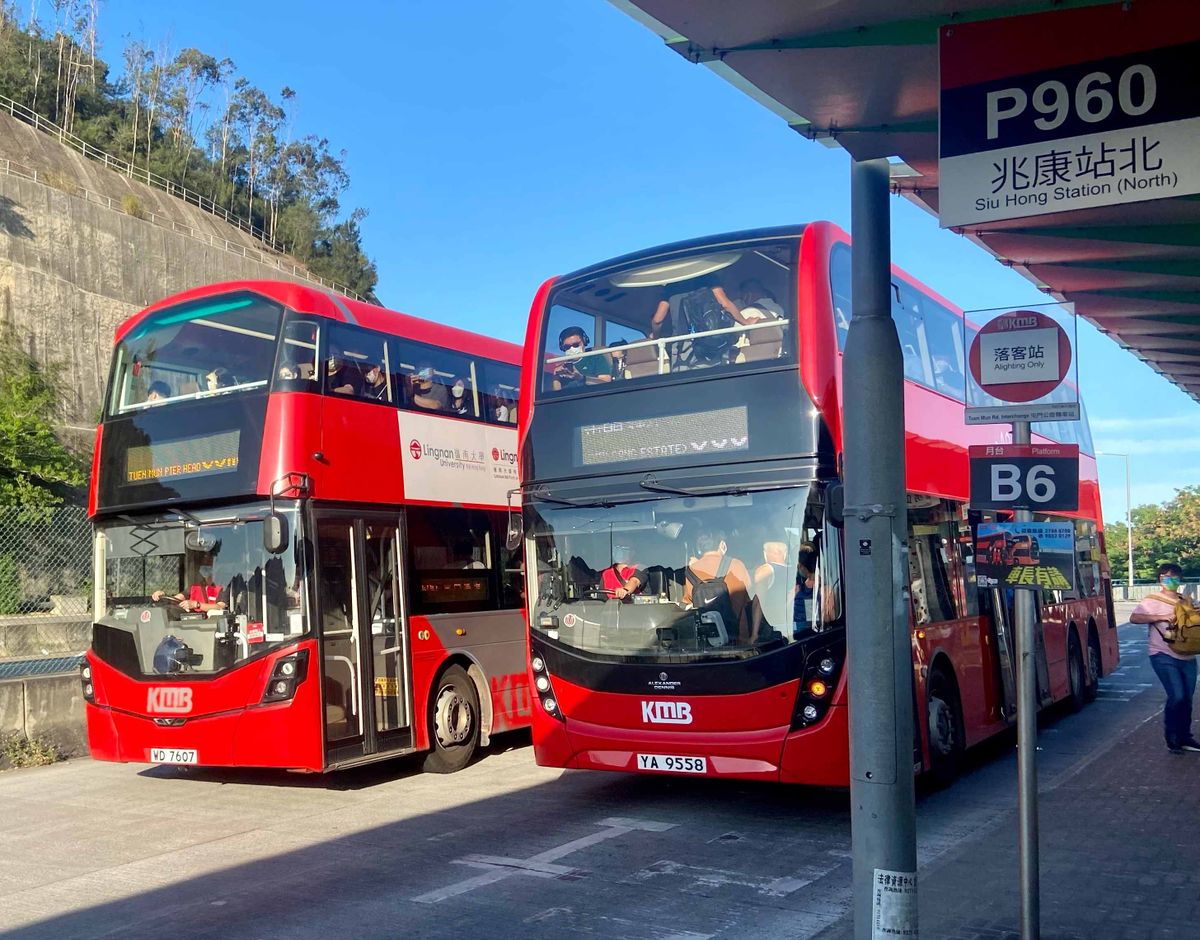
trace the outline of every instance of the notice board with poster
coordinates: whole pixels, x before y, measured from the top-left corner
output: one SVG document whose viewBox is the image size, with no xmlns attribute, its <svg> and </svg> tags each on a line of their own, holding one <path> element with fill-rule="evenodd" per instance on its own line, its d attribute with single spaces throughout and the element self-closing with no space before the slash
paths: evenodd
<svg viewBox="0 0 1200 940">
<path fill-rule="evenodd" d="M 981 523 L 977 529 L 975 559 L 978 583 L 980 588 L 999 587 L 1059 590 L 1071 590 L 1074 586 L 1074 526 L 1069 523 L 1023 522 Z"/>
</svg>

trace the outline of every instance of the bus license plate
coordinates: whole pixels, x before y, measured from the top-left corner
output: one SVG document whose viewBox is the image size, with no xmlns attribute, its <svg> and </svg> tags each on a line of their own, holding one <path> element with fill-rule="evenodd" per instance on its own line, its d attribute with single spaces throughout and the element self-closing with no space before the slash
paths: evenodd
<svg viewBox="0 0 1200 940">
<path fill-rule="evenodd" d="M 198 764 L 198 754 L 196 749 L 163 748 L 150 748 L 150 762 L 158 764 Z"/>
<path fill-rule="evenodd" d="M 637 755 L 637 766 L 639 770 L 692 774 L 707 774 L 707 760 L 703 757 L 653 754 L 642 754 Z"/>
</svg>

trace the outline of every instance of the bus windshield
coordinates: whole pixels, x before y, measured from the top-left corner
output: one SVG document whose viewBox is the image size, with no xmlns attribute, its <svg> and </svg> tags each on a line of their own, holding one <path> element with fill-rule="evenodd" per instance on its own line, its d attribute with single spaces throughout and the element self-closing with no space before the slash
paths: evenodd
<svg viewBox="0 0 1200 940">
<path fill-rule="evenodd" d="M 654 383 L 669 375 L 698 370 L 730 371 L 794 361 L 795 285 L 796 241 L 709 247 L 641 261 L 631 266 L 568 280 L 551 294 L 544 322 L 542 395 L 609 389 L 613 383 Z"/>
<path fill-rule="evenodd" d="M 120 661 L 111 663 L 129 674 L 212 673 L 223 671 L 256 654 L 294 640 L 307 631 L 304 608 L 303 569 L 295 510 L 284 511 L 290 543 L 280 554 L 271 554 L 262 546 L 265 506 L 240 509 L 237 516 L 218 511 L 162 521 L 122 522 L 97 528 L 99 625 L 129 637 L 106 645 Z"/>
<path fill-rule="evenodd" d="M 167 406 L 174 402 L 218 396 L 250 389 L 265 389 L 271 377 L 282 315 L 281 306 L 247 291 L 173 305 L 152 314 L 136 325 L 117 345 L 109 408 L 109 415 Z"/>
<path fill-rule="evenodd" d="M 778 648 L 834 625 L 841 617 L 840 564 L 836 539 L 825 531 L 816 487 L 805 486 L 726 495 L 669 497 L 622 504 L 591 507 L 564 505 L 565 501 L 534 499 L 529 510 L 529 590 L 532 627 L 548 638 L 584 652 L 649 662 L 668 662 L 744 656 Z"/>
</svg>

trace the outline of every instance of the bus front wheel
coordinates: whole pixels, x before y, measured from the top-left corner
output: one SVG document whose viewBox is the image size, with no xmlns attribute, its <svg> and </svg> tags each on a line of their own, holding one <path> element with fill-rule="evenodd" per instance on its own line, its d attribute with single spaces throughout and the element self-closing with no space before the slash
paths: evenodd
<svg viewBox="0 0 1200 940">
<path fill-rule="evenodd" d="M 930 672 L 928 691 L 928 733 L 930 757 L 929 779 L 935 788 L 942 788 L 951 784 L 959 774 L 962 757 L 965 751 L 965 734 L 958 692 L 953 680 L 942 668 L 936 668 Z"/>
<path fill-rule="evenodd" d="M 480 735 L 480 709 L 478 696 L 474 684 L 464 669 L 455 664 L 441 673 L 435 685 L 429 708 L 429 729 L 431 748 L 424 761 L 424 771 L 443 774 L 458 772 L 469 763 L 478 746 Z"/>
</svg>

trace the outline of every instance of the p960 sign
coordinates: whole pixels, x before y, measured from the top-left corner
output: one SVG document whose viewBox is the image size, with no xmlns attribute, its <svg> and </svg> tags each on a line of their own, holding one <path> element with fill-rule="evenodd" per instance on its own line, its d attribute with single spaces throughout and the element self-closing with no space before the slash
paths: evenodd
<svg viewBox="0 0 1200 940">
<path fill-rule="evenodd" d="M 1079 468 L 1078 447 L 1074 445 L 998 445 L 973 445 L 969 448 L 970 468 L 970 505 L 972 509 L 1026 509 L 1036 511 L 1072 511 L 1078 509 L 1078 490 Z"/>
</svg>

